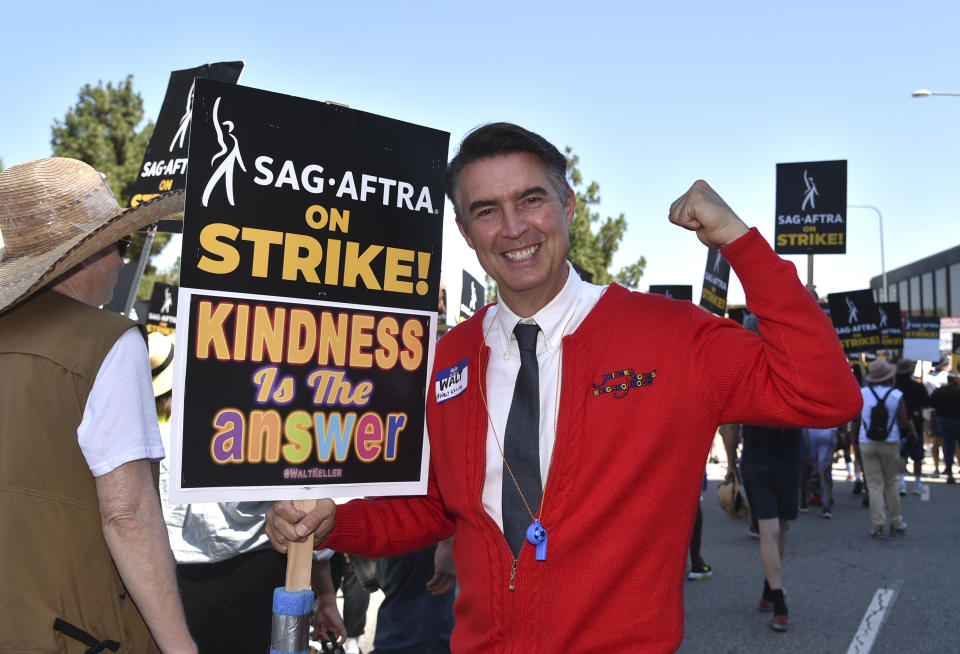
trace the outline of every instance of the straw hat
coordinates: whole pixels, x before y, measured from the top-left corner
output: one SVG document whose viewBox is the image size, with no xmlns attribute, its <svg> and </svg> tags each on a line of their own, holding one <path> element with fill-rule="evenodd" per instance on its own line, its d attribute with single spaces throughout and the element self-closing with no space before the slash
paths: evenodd
<svg viewBox="0 0 960 654">
<path fill-rule="evenodd" d="M 48 158 L 18 164 L 0 172 L 0 234 L 4 242 L 0 254 L 0 312 L 11 307 L 62 275 L 95 253 L 144 226 L 162 219 L 183 219 L 183 191 L 165 193 L 152 200 L 128 209 L 121 209 L 102 176 L 92 167 L 80 161 L 66 158 Z"/>
<path fill-rule="evenodd" d="M 174 347 L 172 338 L 159 332 L 150 332 L 148 336 L 148 346 L 154 396 L 158 397 L 172 390 L 174 368 L 173 364 L 174 356 Z"/>
<path fill-rule="evenodd" d="M 883 359 L 877 359 L 869 365 L 867 374 L 865 378 L 865 382 L 877 384 L 893 379 L 896 373 L 896 366 Z"/>
<path fill-rule="evenodd" d="M 732 519 L 740 521 L 746 519 L 749 514 L 749 509 L 746 502 L 741 493 L 738 476 L 734 473 L 732 481 L 723 481 L 718 487 L 717 499 L 721 507 Z"/>
</svg>

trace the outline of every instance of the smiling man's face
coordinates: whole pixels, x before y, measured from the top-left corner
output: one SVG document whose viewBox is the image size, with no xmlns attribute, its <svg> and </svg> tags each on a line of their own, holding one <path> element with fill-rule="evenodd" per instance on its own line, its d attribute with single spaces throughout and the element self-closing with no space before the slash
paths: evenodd
<svg viewBox="0 0 960 654">
<path fill-rule="evenodd" d="M 552 300 L 562 288 L 567 278 L 568 227 L 573 222 L 575 202 L 572 190 L 566 198 L 561 197 L 551 182 L 545 165 L 538 156 L 528 153 L 516 153 L 481 159 L 465 166 L 460 174 L 458 188 L 460 215 L 458 225 L 469 246 L 474 249 L 482 267 L 497 282 L 502 300 L 520 317 L 529 317 Z"/>
</svg>

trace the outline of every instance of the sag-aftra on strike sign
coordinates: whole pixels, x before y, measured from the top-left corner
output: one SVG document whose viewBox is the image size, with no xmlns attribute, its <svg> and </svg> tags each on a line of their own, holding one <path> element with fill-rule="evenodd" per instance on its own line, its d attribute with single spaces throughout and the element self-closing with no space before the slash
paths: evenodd
<svg viewBox="0 0 960 654">
<path fill-rule="evenodd" d="M 776 164 L 776 205 L 775 250 L 778 254 L 843 254 L 846 250 L 847 161 L 843 160 L 815 162 Z"/>
<path fill-rule="evenodd" d="M 428 455 L 424 409 L 436 329 L 442 235 L 443 177 L 449 137 L 446 133 L 342 107 L 203 79 L 196 79 L 185 206 L 178 340 L 171 494 L 179 501 L 269 499 L 317 496 L 317 486 L 325 496 L 425 493 Z"/>
</svg>

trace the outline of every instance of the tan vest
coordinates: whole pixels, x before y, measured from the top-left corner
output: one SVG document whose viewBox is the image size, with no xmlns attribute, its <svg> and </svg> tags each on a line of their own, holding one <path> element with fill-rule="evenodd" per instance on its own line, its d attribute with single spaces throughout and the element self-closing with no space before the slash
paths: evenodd
<svg viewBox="0 0 960 654">
<path fill-rule="evenodd" d="M 94 479 L 78 446 L 77 433 L 88 395 L 104 357 L 122 333 L 136 324 L 116 314 L 97 309 L 48 289 L 0 316 L 0 653 L 26 652 L 84 653 L 91 647 L 52 628 L 57 618 L 83 631 L 98 641 L 117 641 L 121 652 L 154 652 L 158 651 L 136 607 L 126 593 L 103 537 Z"/>
</svg>

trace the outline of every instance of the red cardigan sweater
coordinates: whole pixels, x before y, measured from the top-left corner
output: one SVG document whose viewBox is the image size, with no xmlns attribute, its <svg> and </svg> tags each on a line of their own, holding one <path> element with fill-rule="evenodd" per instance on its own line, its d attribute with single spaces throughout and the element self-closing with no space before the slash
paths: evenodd
<svg viewBox="0 0 960 654">
<path fill-rule="evenodd" d="M 452 652 L 673 652 L 683 636 L 682 578 L 706 455 L 719 423 L 830 427 L 851 419 L 860 409 L 862 399 L 831 324 L 798 279 L 793 265 L 780 259 L 754 229 L 723 250 L 744 285 L 750 310 L 759 317 L 761 337 L 688 303 L 611 286 L 577 330 L 563 339 L 562 386 L 556 442 L 543 500 L 542 523 L 548 532 L 547 559 L 535 561 L 535 548 L 526 543 L 516 563 L 502 532 L 482 507 L 487 419 L 478 389 L 485 377 L 489 350 L 483 343 L 482 311 L 447 334 L 438 344 L 434 370 L 442 371 L 468 359 L 466 390 L 438 405 L 433 389 L 428 395 L 427 417 L 432 450 L 428 496 L 353 501 L 339 507 L 334 531 L 325 545 L 336 550 L 376 557 L 418 549 L 455 533 L 454 554 L 461 591 L 455 605 L 456 624 L 451 643 Z"/>
</svg>

